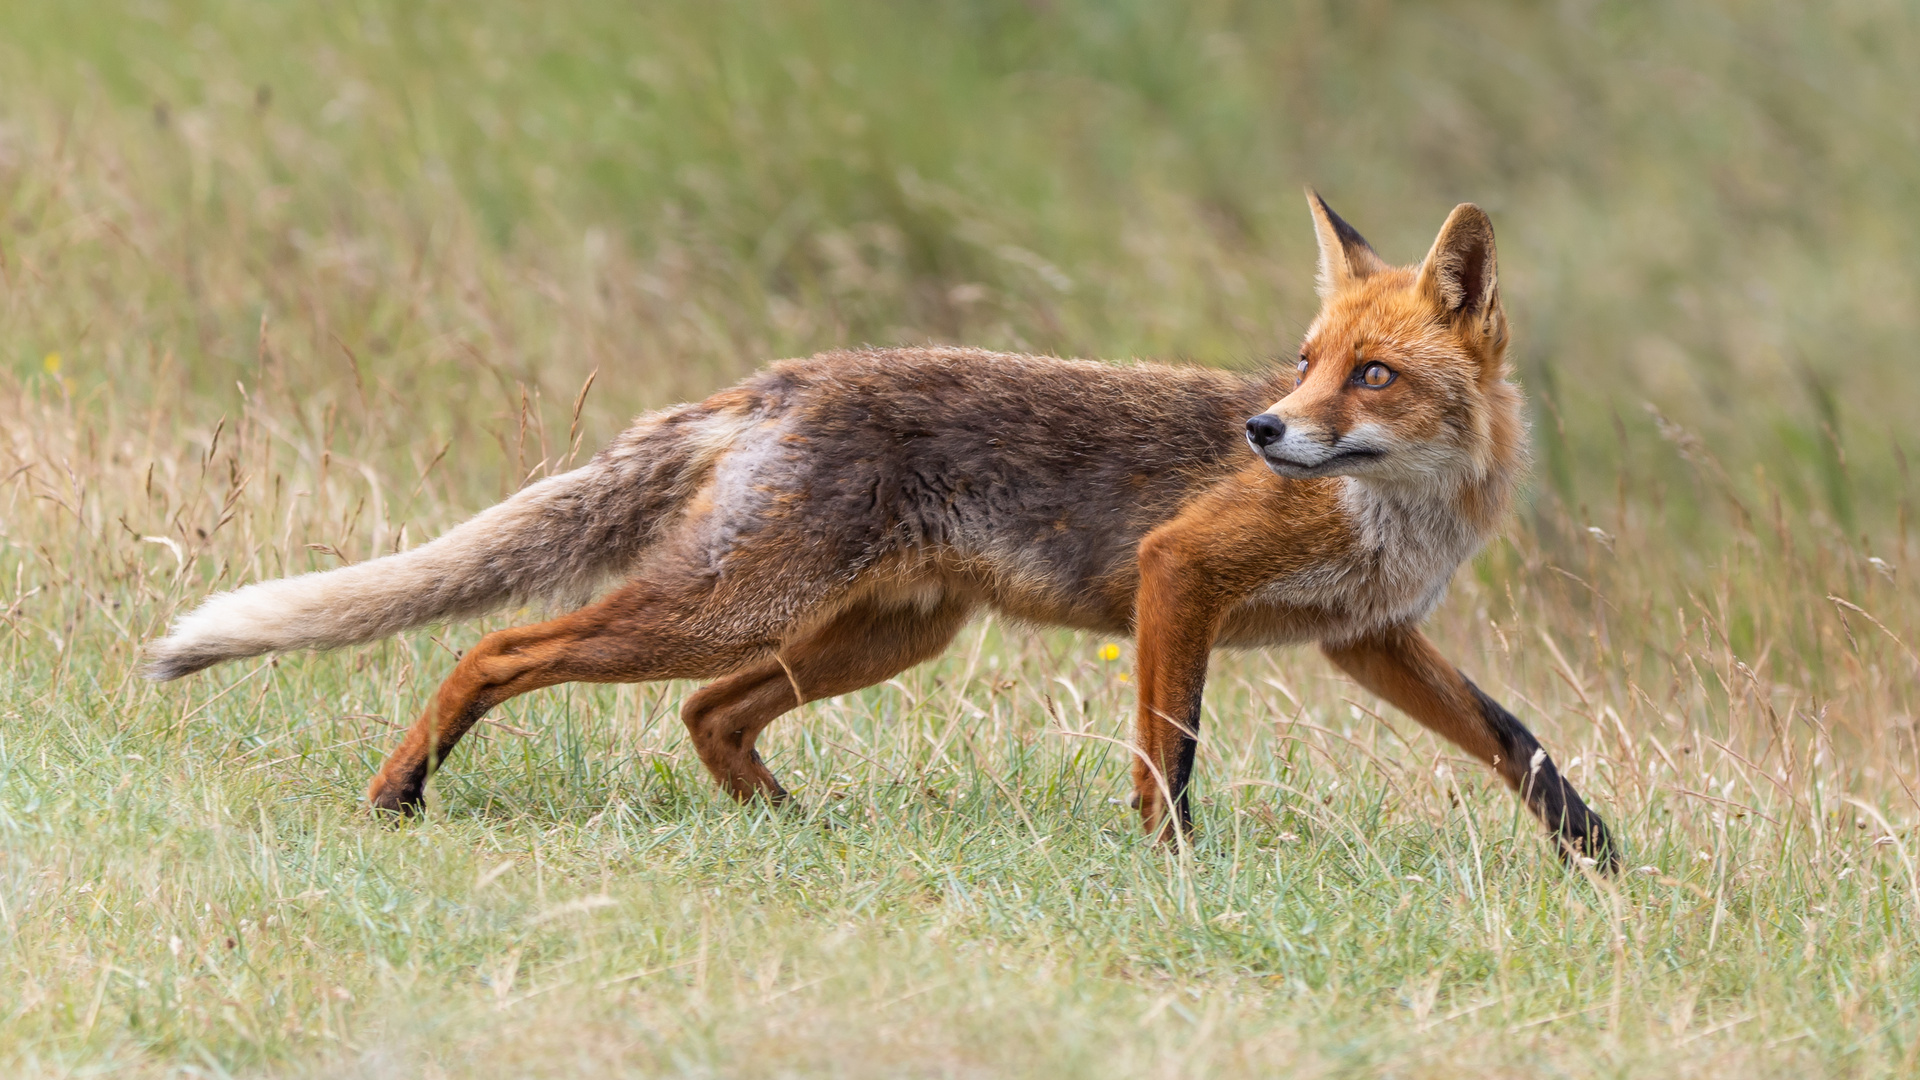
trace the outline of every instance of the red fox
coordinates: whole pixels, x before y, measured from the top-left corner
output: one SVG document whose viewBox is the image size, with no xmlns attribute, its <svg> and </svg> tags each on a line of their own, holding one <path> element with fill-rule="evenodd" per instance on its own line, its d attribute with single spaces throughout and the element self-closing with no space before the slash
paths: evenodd
<svg viewBox="0 0 1920 1080">
<path fill-rule="evenodd" d="M 1193 829 L 1189 795 L 1208 659 L 1214 647 L 1314 643 L 1355 680 L 1491 766 L 1551 831 L 1564 856 L 1611 868 L 1617 856 L 1608 832 L 1524 726 L 1445 659 L 1419 628 L 1457 569 L 1501 524 L 1527 453 L 1521 394 L 1507 378 L 1508 325 L 1499 299 L 1492 223 L 1471 203 L 1456 207 L 1418 267 L 1392 267 L 1310 190 L 1323 303 L 1291 367 L 1259 376 L 1150 365 L 1125 366 L 944 347 L 847 350 L 777 363 L 727 391 L 640 418 L 582 468 L 535 483 L 429 544 L 352 566 L 248 586 L 207 599 L 150 648 L 149 677 L 170 680 L 227 660 L 285 650 L 335 648 L 538 599 L 583 602 L 611 581 L 613 591 L 561 618 L 488 634 L 464 655 L 369 787 L 371 806 L 407 814 L 420 808 L 428 777 L 486 711 L 519 694 L 570 681 L 714 680 L 685 700 L 682 716 L 701 761 L 732 796 L 781 803 L 788 795 L 754 747 L 769 722 L 806 702 L 871 686 L 940 653 L 974 612 L 986 607 L 1023 621 L 1137 636 L 1136 805 L 1147 833 L 1168 842 Z"/>
</svg>

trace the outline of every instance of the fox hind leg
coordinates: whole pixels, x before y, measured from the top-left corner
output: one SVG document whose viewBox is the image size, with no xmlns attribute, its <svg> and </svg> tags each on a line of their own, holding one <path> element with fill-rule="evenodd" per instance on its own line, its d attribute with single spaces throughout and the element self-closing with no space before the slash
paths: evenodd
<svg viewBox="0 0 1920 1080">
<path fill-rule="evenodd" d="M 567 682 L 636 682 L 680 678 L 707 678 L 737 669 L 769 653 L 777 641 L 777 627 L 760 626 L 751 618 L 709 618 L 719 606 L 712 597 L 692 597 L 650 581 L 635 581 L 594 604 L 557 619 L 491 633 L 464 654 L 411 729 L 374 778 L 366 796 L 373 808 L 410 814 L 421 808 L 427 779 L 471 727 L 490 709 L 525 692 Z"/>
<path fill-rule="evenodd" d="M 722 788 L 743 802 L 759 796 L 776 805 L 788 800 L 787 792 L 766 766 L 754 746 L 759 734 L 773 719 L 807 702 L 854 691 L 880 682 L 941 653 L 971 614 L 971 605 L 947 596 L 929 605 L 888 605 L 873 601 L 863 601 L 769 659 L 715 681 L 687 699 L 681 715 L 700 758 Z"/>
</svg>

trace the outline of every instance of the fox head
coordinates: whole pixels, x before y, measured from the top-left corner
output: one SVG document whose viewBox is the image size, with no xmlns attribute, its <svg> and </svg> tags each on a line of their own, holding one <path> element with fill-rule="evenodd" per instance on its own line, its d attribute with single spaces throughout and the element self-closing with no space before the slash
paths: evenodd
<svg viewBox="0 0 1920 1080">
<path fill-rule="evenodd" d="M 1417 267 L 1392 267 L 1312 190 L 1307 195 L 1319 238 L 1319 291 L 1324 305 L 1304 336 L 1297 358 L 1294 389 L 1246 425 L 1249 443 L 1276 474 L 1298 479 L 1345 475 L 1382 483 L 1451 487 L 1510 472 L 1525 454 L 1519 392 L 1506 378 L 1507 323 L 1499 299 L 1493 229 L 1487 215 L 1471 203 L 1453 209 L 1426 257 Z"/>
</svg>

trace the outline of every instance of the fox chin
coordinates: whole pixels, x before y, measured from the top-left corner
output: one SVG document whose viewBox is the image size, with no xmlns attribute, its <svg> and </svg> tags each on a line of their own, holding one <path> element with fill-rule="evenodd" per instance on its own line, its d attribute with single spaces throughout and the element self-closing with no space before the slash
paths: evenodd
<svg viewBox="0 0 1920 1080">
<path fill-rule="evenodd" d="M 537 482 L 422 547 L 339 569 L 255 584 L 209 598 L 149 647 L 148 675 L 166 681 L 242 656 L 345 646 L 534 601 L 592 601 L 559 618 L 489 634 L 463 655 L 369 786 L 372 807 L 409 814 L 421 807 L 428 778 L 485 712 L 520 693 L 564 683 L 707 679 L 681 711 L 700 760 L 732 796 L 781 803 L 789 796 L 754 748 L 764 727 L 800 704 L 879 683 L 942 652 L 973 614 L 989 609 L 1026 622 L 1136 636 L 1135 802 L 1148 835 L 1178 843 L 1195 829 L 1189 797 L 1209 653 L 1216 647 L 1313 643 L 1356 681 L 1490 766 L 1542 822 L 1565 858 L 1610 869 L 1618 862 L 1612 837 L 1526 727 L 1450 663 L 1420 629 L 1458 567 L 1501 526 L 1528 453 L 1520 392 L 1510 381 L 1492 225 L 1475 205 L 1456 206 L 1420 264 L 1393 266 L 1310 190 L 1322 306 L 1290 363 L 1258 376 L 1144 364 L 1128 366 L 941 347 L 839 351 L 779 362 L 708 399 L 642 416 L 583 467 Z"/>
</svg>

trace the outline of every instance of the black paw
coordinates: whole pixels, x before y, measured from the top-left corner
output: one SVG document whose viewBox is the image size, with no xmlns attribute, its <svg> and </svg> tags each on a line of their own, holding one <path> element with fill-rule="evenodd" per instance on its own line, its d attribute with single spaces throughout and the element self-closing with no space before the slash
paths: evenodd
<svg viewBox="0 0 1920 1080">
<path fill-rule="evenodd" d="M 1569 814 L 1556 831 L 1562 856 L 1570 863 L 1608 874 L 1617 873 L 1619 866 L 1619 848 L 1610 832 L 1598 816 L 1583 805 L 1577 805 L 1574 813 Z"/>
</svg>

